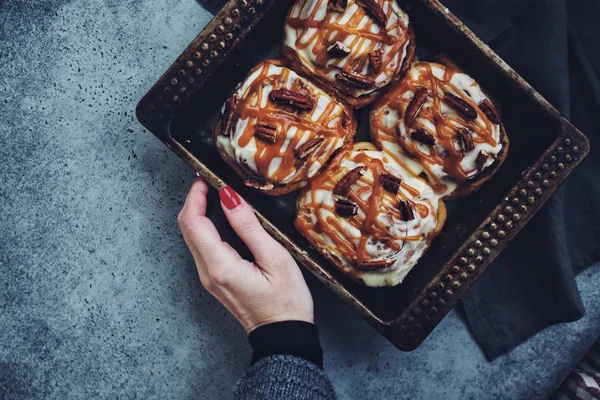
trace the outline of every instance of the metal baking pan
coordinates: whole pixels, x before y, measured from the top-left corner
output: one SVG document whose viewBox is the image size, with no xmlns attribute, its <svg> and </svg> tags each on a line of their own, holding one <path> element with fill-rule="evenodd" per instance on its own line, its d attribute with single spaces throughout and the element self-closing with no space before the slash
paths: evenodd
<svg viewBox="0 0 600 400">
<path fill-rule="evenodd" d="M 221 106 L 238 82 L 260 61 L 276 56 L 280 48 L 284 18 L 291 4 L 288 0 L 230 0 L 142 99 L 137 108 L 137 117 L 141 123 L 211 184 L 217 189 L 228 183 L 253 206 L 266 229 L 276 238 L 310 271 L 348 303 L 400 350 L 412 350 L 419 345 L 589 152 L 589 142 L 581 133 L 442 5 L 437 0 L 398 0 L 408 13 L 417 36 L 418 56 L 423 58 L 440 53 L 446 54 L 477 80 L 501 105 L 505 125 L 511 141 L 511 149 L 504 165 L 496 175 L 477 192 L 465 199 L 450 202 L 449 218 L 440 236 L 433 241 L 431 249 L 412 271 L 403 284 L 393 288 L 376 289 L 364 287 L 350 280 L 320 256 L 294 229 L 295 195 L 273 198 L 259 194 L 245 187 L 235 174 L 219 157 L 213 142 L 212 130 Z M 367 138 L 368 110 L 360 113 L 359 141 Z"/>
</svg>

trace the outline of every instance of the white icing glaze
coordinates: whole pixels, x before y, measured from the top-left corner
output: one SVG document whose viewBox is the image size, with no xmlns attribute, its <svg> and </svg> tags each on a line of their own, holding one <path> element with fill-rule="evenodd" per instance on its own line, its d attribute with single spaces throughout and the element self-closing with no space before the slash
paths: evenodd
<svg viewBox="0 0 600 400">
<path fill-rule="evenodd" d="M 402 281 L 426 251 L 432 238 L 427 236 L 435 231 L 438 224 L 438 210 L 440 195 L 435 193 L 427 183 L 383 152 L 377 151 L 352 151 L 349 156 L 338 165 L 333 160 L 333 172 L 328 168 L 327 173 L 339 180 L 347 172 L 359 166 L 368 166 L 369 162 L 356 162 L 356 156 L 361 153 L 367 155 L 370 160 L 381 160 L 387 172 L 403 180 L 400 197 L 385 193 L 376 220 L 386 227 L 390 236 L 381 239 L 369 234 L 366 249 L 373 261 L 394 260 L 393 264 L 387 268 L 368 272 L 357 270 L 352 264 L 352 260 L 345 259 L 339 247 L 326 233 L 313 230 L 311 239 L 340 262 L 343 268 L 361 280 L 367 285 L 372 287 L 397 285 Z M 352 243 L 354 249 L 361 240 L 361 231 L 351 224 L 350 219 L 339 216 L 334 212 L 336 195 L 330 190 L 316 188 L 304 192 L 299 201 L 299 218 L 306 218 L 315 226 L 319 220 L 323 221 L 334 219 L 340 223 L 345 234 L 345 240 Z M 428 211 L 425 217 L 421 216 L 417 209 L 413 208 L 415 220 L 403 221 L 389 211 L 396 209 L 399 198 L 407 198 L 419 207 L 425 207 Z M 368 169 L 353 185 L 355 193 L 360 193 L 360 199 L 367 201 L 373 192 L 373 173 Z M 388 238 L 398 245 L 400 251 L 394 251 L 385 245 Z M 358 218 L 364 222 L 365 212 L 359 208 Z M 406 185 L 419 192 L 416 196 L 405 189 Z M 412 240 L 402 240 L 408 236 Z M 315 202 L 311 199 L 315 193 Z"/>
<path fill-rule="evenodd" d="M 441 64 L 420 62 L 414 64 L 407 74 L 407 80 L 414 81 L 416 88 L 404 90 L 401 94 L 399 91 L 412 85 L 404 85 L 399 89 L 390 93 L 386 97 L 403 98 L 400 110 L 393 108 L 386 102 L 374 109 L 371 116 L 372 121 L 372 130 L 379 146 L 384 150 L 394 155 L 399 153 L 405 158 L 406 151 L 398 142 L 404 142 L 415 147 L 424 155 L 430 155 L 432 147 L 421 143 L 413 139 L 410 135 L 416 126 L 424 127 L 427 132 L 436 132 L 436 126 L 431 120 L 419 117 L 424 113 L 419 113 L 413 127 L 409 130 L 403 117 L 409 104 L 417 89 L 421 86 L 418 82 L 421 76 L 429 67 L 436 78 L 443 81 L 447 68 Z M 446 87 L 437 86 L 437 91 L 442 113 L 448 118 L 444 126 L 444 132 L 449 135 L 454 135 L 459 128 L 468 128 L 471 132 L 470 125 L 484 130 L 490 127 L 494 144 L 483 141 L 474 140 L 475 149 L 464 154 L 459 166 L 468 178 L 473 178 L 481 172 L 477 170 L 476 160 L 480 152 L 485 150 L 489 155 L 488 159 L 483 166 L 482 170 L 493 164 L 502 149 L 500 125 L 490 123 L 484 113 L 479 112 L 476 120 L 467 120 L 458 112 L 443 100 L 444 90 L 456 95 L 460 92 L 469 97 L 478 105 L 488 99 L 477 82 L 465 73 L 455 71 Z M 457 182 L 445 169 L 441 162 L 429 162 L 426 158 L 421 161 L 427 164 L 424 171 L 433 182 L 441 182 L 445 189 L 445 194 L 450 194 L 457 189 Z M 434 104 L 434 97 L 429 95 L 421 110 L 430 110 Z M 446 152 L 438 140 L 433 148 L 443 157 Z M 373 122 L 375 118 L 388 132 L 375 126 Z M 454 144 L 455 149 L 460 150 L 460 145 L 456 140 Z M 477 139 L 477 134 L 472 135 Z M 393 130 L 395 134 L 389 134 Z"/>
<path fill-rule="evenodd" d="M 353 72 L 374 79 L 376 83 L 373 87 L 366 89 L 351 89 L 351 95 L 356 98 L 370 94 L 388 85 L 392 79 L 399 71 L 407 54 L 409 17 L 402 10 L 394 0 L 377 0 L 387 15 L 386 33 L 390 42 L 380 42 L 372 46 L 372 39 L 361 40 L 363 35 L 348 30 L 348 26 L 352 23 L 351 29 L 357 29 L 376 34 L 382 33 L 382 28 L 377 24 L 372 22 L 372 18 L 364 8 L 359 6 L 356 0 L 349 0 L 346 9 L 341 13 L 328 10 L 328 0 L 297 0 L 290 11 L 284 30 L 284 45 L 292 49 L 304 67 L 312 73 L 332 83 L 335 88 L 340 84 L 335 80 L 340 71 L 353 69 L 348 63 L 354 64 L 357 60 L 368 59 L 368 53 L 375 49 L 381 49 L 383 66 L 380 73 L 370 74 L 369 63 L 363 63 L 362 68 Z M 343 43 L 351 49 L 351 54 L 342 58 L 329 58 L 326 63 L 327 69 L 320 68 L 317 58 L 318 52 L 323 50 L 316 46 L 323 46 L 317 38 L 328 33 L 318 32 L 323 29 L 330 29 L 331 33 L 326 37 L 330 42 L 339 33 L 352 33 L 344 38 Z M 305 26 L 298 28 L 290 26 L 289 21 L 290 17 L 294 19 L 328 22 L 335 25 L 330 28 Z M 396 45 L 400 41 L 407 41 L 399 50 Z M 356 24 L 356 16 L 361 17 Z M 359 46 L 355 45 L 358 39 Z"/>
<path fill-rule="evenodd" d="M 278 113 L 277 108 L 270 104 L 269 93 L 274 90 L 283 89 L 290 89 L 299 81 L 308 89 L 315 102 L 313 110 L 302 114 L 301 118 L 312 122 L 318 128 L 317 132 L 303 128 L 301 123 L 289 122 L 291 118 L 288 111 L 282 111 L 282 118 L 287 118 L 288 128 L 284 133 L 279 129 L 277 136 L 285 139 L 278 143 L 278 151 L 274 152 L 254 137 L 247 141 L 248 130 L 253 130 L 255 125 L 260 122 L 260 117 L 253 115 L 248 118 L 234 120 L 226 134 L 219 135 L 216 139 L 216 144 L 229 157 L 258 175 L 264 177 L 277 184 L 287 184 L 306 180 L 317 174 L 323 165 L 344 142 L 345 138 L 339 136 L 345 131 L 341 126 L 345 108 L 325 92 L 287 68 L 275 65 L 267 61 L 255 67 L 244 81 L 239 84 L 234 93 L 239 103 L 247 100 L 260 111 L 270 107 L 270 113 Z M 295 157 L 293 151 L 315 137 L 323 137 L 324 140 L 315 151 L 308 156 L 305 163 L 298 163 L 294 170 L 282 177 L 280 169 L 284 160 Z M 257 160 L 267 156 L 268 171 L 259 171 Z M 263 80 L 257 85 L 253 84 L 259 79 Z M 254 93 L 257 87 L 261 94 Z M 225 112 L 226 106 L 224 105 L 221 112 Z M 285 82 L 280 78 L 285 75 Z M 260 97 L 260 105 L 256 104 Z"/>
</svg>

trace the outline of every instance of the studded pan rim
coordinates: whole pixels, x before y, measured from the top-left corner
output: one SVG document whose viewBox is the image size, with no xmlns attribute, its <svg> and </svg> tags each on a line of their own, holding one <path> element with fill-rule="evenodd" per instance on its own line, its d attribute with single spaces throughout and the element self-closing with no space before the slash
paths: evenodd
<svg viewBox="0 0 600 400">
<path fill-rule="evenodd" d="M 556 122 L 558 134 L 557 139 L 535 164 L 524 174 L 519 182 L 442 268 L 434 278 L 415 298 L 399 318 L 389 321 L 380 319 L 363 303 L 354 296 L 304 250 L 257 212 L 257 216 L 266 229 L 289 250 L 301 263 L 348 303 L 399 349 L 412 350 L 420 344 L 507 245 L 533 216 L 589 152 L 589 143 L 583 134 L 565 119 L 540 95 L 436 0 L 414 0 L 424 3 L 452 28 L 469 39 L 473 45 L 507 76 L 518 84 L 525 94 L 545 108 Z M 173 116 L 207 80 L 260 20 L 276 0 L 230 0 L 144 97 L 137 106 L 138 120 L 214 187 L 221 188 L 224 184 L 215 171 L 211 171 L 180 143 L 169 135 L 169 125 Z"/>
</svg>

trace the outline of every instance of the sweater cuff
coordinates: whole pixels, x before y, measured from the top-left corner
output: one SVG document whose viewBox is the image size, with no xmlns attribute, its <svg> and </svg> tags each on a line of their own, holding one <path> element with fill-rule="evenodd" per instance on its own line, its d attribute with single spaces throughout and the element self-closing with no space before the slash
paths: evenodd
<svg viewBox="0 0 600 400">
<path fill-rule="evenodd" d="M 303 321 L 282 321 L 262 326 L 251 332 L 248 338 L 253 351 L 253 356 L 251 361 L 251 365 L 263 358 L 278 354 L 295 356 L 306 360 L 316 365 L 320 368 L 323 368 L 323 357 L 322 350 L 319 339 L 319 334 L 316 325 Z"/>
</svg>

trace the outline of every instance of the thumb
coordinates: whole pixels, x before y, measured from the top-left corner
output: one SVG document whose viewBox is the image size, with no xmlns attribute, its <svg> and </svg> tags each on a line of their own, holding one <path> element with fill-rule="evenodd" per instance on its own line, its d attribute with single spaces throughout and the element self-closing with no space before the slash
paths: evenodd
<svg viewBox="0 0 600 400">
<path fill-rule="evenodd" d="M 256 217 L 250 206 L 230 187 L 226 186 L 219 191 L 219 194 L 225 215 L 233 229 L 246 245 L 254 257 L 257 264 L 262 268 L 268 268 L 277 264 L 276 260 L 281 259 L 282 253 L 289 256 L 286 250 L 274 239 L 266 232 Z"/>
</svg>

